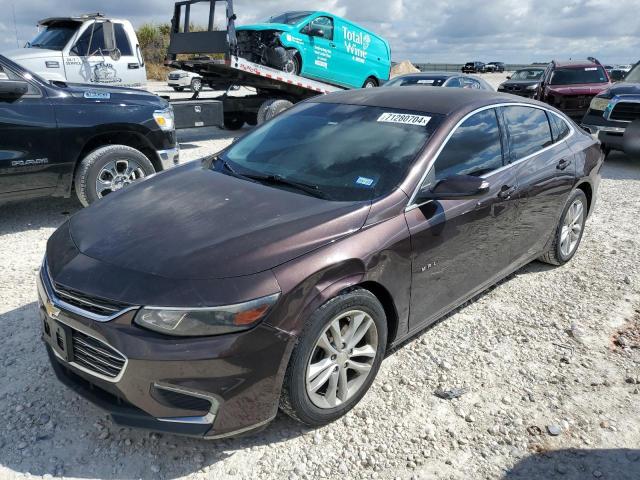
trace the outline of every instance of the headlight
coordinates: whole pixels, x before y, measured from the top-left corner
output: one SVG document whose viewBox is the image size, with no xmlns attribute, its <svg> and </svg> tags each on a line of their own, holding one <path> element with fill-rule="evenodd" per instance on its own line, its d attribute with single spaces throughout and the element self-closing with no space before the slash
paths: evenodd
<svg viewBox="0 0 640 480">
<path fill-rule="evenodd" d="M 144 307 L 137 314 L 134 321 L 138 325 L 164 334 L 176 336 L 206 336 L 230 333 L 246 330 L 254 326 L 264 317 L 279 298 L 279 294 L 275 294 L 239 304 L 218 307 L 189 309 L 162 307 Z"/>
<path fill-rule="evenodd" d="M 607 98 L 599 97 L 595 96 L 592 100 L 590 104 L 590 109 L 600 111 L 604 111 L 607 107 L 611 99 Z"/>
<path fill-rule="evenodd" d="M 189 74 L 185 72 L 181 73 L 179 75 L 180 78 L 185 78 L 189 76 Z"/>
<path fill-rule="evenodd" d="M 526 89 L 527 90 L 534 91 L 538 88 L 539 84 L 532 84 L 534 85 L 527 86 Z"/>
<path fill-rule="evenodd" d="M 173 108 L 169 107 L 163 110 L 158 110 L 154 111 L 153 116 L 158 126 L 164 131 L 173 131 L 175 126 Z"/>
</svg>

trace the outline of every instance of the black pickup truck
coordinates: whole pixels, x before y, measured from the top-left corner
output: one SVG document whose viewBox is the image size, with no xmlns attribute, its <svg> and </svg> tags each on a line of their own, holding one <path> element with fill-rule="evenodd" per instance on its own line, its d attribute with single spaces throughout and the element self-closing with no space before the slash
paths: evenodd
<svg viewBox="0 0 640 480">
<path fill-rule="evenodd" d="M 45 196 L 69 197 L 74 189 L 82 204 L 86 205 L 137 180 L 177 164 L 179 159 L 179 148 L 177 143 L 172 109 L 166 100 L 145 91 L 122 88 L 48 82 L 0 55 L 0 201 Z"/>
</svg>

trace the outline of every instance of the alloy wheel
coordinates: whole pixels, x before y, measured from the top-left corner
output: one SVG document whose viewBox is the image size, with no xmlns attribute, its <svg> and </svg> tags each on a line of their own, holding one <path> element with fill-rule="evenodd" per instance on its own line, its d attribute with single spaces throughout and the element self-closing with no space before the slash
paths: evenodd
<svg viewBox="0 0 640 480">
<path fill-rule="evenodd" d="M 579 199 L 575 199 L 567 211 L 563 223 L 560 236 L 560 251 L 565 258 L 570 256 L 576 248 L 579 242 L 584 223 L 584 207 L 583 202 Z"/>
<path fill-rule="evenodd" d="M 142 167 L 136 161 L 129 159 L 117 159 L 109 162 L 103 166 L 98 175 L 96 181 L 96 192 L 99 199 L 106 195 L 122 188 L 140 179 L 145 177 L 145 173 Z"/>
<path fill-rule="evenodd" d="M 359 392 L 369 375 L 375 359 L 378 345 L 378 334 L 376 325 L 370 315 L 360 310 L 353 310 L 342 313 L 333 318 L 316 342 L 306 368 L 306 391 L 313 404 L 318 408 L 329 409 L 342 405 Z"/>
</svg>

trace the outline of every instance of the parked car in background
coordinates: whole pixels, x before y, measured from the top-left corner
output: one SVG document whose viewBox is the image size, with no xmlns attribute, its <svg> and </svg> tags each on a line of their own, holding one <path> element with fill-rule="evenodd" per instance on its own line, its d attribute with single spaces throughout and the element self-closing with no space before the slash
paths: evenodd
<svg viewBox="0 0 640 480">
<path fill-rule="evenodd" d="M 384 84 L 384 87 L 413 86 L 426 86 L 474 89 L 496 91 L 491 85 L 483 79 L 469 75 L 464 75 L 454 72 L 421 72 L 407 74 L 395 77 L 388 82 Z"/>
<path fill-rule="evenodd" d="M 263 427 L 281 410 L 304 424 L 317 427 L 342 417 L 362 399 L 374 380 L 387 350 L 396 346 L 535 258 L 558 266 L 569 261 L 576 252 L 597 195 L 602 157 L 598 142 L 555 109 L 509 95 L 461 89 L 409 87 L 347 91 L 320 96 L 300 103 L 247 134 L 215 156 L 183 165 L 110 196 L 67 220 L 50 238 L 38 279 L 40 323 L 50 360 L 57 377 L 110 412 L 117 423 L 209 438 L 230 436 Z"/>
<path fill-rule="evenodd" d="M 391 66 L 391 53 L 389 43 L 381 37 L 352 22 L 330 13 L 319 11 L 290 11 L 273 17 L 262 23 L 236 27 L 239 55 L 247 60 L 276 68 L 286 72 L 350 88 L 376 87 L 388 80 Z"/>
<path fill-rule="evenodd" d="M 516 70 L 512 75 L 508 76 L 506 81 L 499 85 L 498 92 L 509 93 L 529 98 L 533 98 L 539 85 L 541 79 L 545 68 L 533 67 Z"/>
<path fill-rule="evenodd" d="M 461 71 L 464 73 L 481 73 L 485 71 L 485 65 L 483 62 L 475 61 L 473 62 L 468 62 L 462 67 Z"/>
<path fill-rule="evenodd" d="M 484 70 L 486 72 L 500 72 L 500 73 L 505 71 L 505 63 L 501 62 L 490 62 L 485 65 Z"/>
<path fill-rule="evenodd" d="M 45 196 L 69 197 L 74 191 L 85 206 L 134 182 L 178 163 L 179 153 L 174 126 L 173 111 L 166 100 L 145 91 L 114 87 L 79 85 L 49 82 L 0 55 L 0 71 L 6 79 L 0 78 L 0 201 Z"/>
<path fill-rule="evenodd" d="M 610 77 L 613 82 L 618 82 L 623 80 L 630 71 L 634 65 L 630 65 L 618 65 L 612 69 L 610 73 Z"/>
<path fill-rule="evenodd" d="M 579 120 L 586 112 L 593 97 L 605 90 L 612 84 L 603 66 L 595 61 L 591 60 L 579 61 L 552 61 L 546 68 L 534 97 L 559 109 L 571 117 Z"/>
<path fill-rule="evenodd" d="M 132 25 L 128 20 L 108 18 L 100 14 L 89 14 L 77 16 L 48 18 L 40 21 L 38 34 L 23 48 L 0 52 L 5 56 L 32 72 L 47 80 L 101 85 L 143 88 L 147 81 L 145 63 L 136 33 Z"/>
<path fill-rule="evenodd" d="M 603 148 L 606 154 L 613 150 L 619 150 L 637 158 L 640 158 L 640 62 L 627 75 L 624 80 L 611 86 L 593 98 L 588 111 L 582 120 L 582 126 L 592 132 L 602 143 Z"/>
<path fill-rule="evenodd" d="M 200 92 L 202 89 L 202 77 L 194 72 L 189 72 L 181 70 L 174 70 L 169 73 L 167 77 L 167 82 L 168 86 L 179 92 L 183 91 L 184 89 L 188 89 L 194 92 Z"/>
</svg>

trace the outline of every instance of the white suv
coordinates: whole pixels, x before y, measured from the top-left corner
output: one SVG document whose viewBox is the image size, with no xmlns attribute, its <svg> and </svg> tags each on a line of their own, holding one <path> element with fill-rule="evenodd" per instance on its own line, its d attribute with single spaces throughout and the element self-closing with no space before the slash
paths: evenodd
<svg viewBox="0 0 640 480">
<path fill-rule="evenodd" d="M 202 78 L 198 75 L 194 73 L 181 70 L 174 70 L 169 73 L 167 79 L 168 86 L 172 87 L 176 91 L 182 91 L 187 88 L 194 92 L 198 92 L 202 90 Z"/>
</svg>

